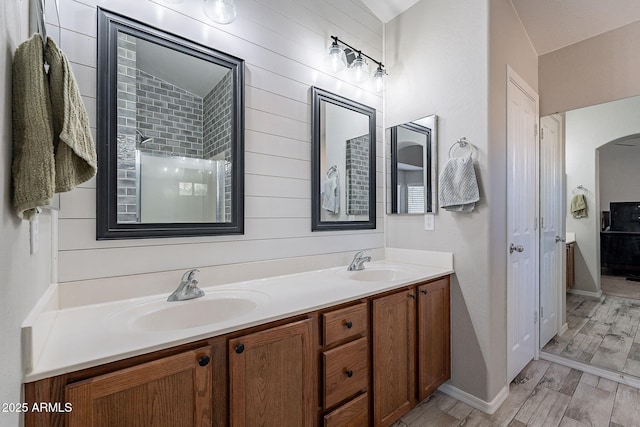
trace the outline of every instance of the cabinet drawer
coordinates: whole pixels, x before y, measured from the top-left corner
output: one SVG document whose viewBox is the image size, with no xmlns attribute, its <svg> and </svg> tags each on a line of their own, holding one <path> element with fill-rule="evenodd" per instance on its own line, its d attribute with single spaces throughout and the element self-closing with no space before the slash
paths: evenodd
<svg viewBox="0 0 640 427">
<path fill-rule="evenodd" d="M 369 406 L 367 393 L 364 393 L 324 416 L 324 427 L 360 427 L 369 425 L 369 417 L 368 410 Z"/>
<path fill-rule="evenodd" d="M 366 336 L 357 340 L 328 351 L 323 352 L 324 392 L 324 405 L 325 409 L 330 407 L 366 389 L 369 381 L 368 378 L 369 367 L 368 362 L 368 342 Z"/>
<path fill-rule="evenodd" d="M 365 334 L 367 330 L 367 306 L 365 302 L 360 304 L 322 314 L 323 322 L 323 341 L 324 345 L 329 345 L 346 338 L 359 336 Z"/>
</svg>

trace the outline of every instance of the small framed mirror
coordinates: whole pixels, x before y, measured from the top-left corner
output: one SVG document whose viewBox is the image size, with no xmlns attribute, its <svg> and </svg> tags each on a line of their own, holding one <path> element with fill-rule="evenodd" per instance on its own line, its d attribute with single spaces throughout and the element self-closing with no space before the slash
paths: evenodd
<svg viewBox="0 0 640 427">
<path fill-rule="evenodd" d="M 436 209 L 437 168 L 436 164 L 437 154 L 437 140 L 436 136 L 437 116 L 432 115 L 414 121 L 397 125 L 387 129 L 387 139 L 389 142 L 387 156 L 387 214 L 415 214 L 434 213 Z"/>
<path fill-rule="evenodd" d="M 98 109 L 97 148 L 99 164 L 97 180 L 97 239 L 117 239 L 232 234 L 242 234 L 243 227 L 244 64 L 243 60 L 99 8 L 98 19 L 97 105 Z"/>
<path fill-rule="evenodd" d="M 376 113 L 375 109 L 321 89 L 312 86 L 312 231 L 359 229 L 374 229 L 376 225 L 376 210 L 375 189 L 376 185 L 375 152 L 375 133 Z"/>
</svg>

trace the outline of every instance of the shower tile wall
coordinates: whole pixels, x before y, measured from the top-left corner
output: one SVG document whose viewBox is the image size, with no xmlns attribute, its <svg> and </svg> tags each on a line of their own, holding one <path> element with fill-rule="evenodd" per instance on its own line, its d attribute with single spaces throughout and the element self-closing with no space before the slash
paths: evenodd
<svg viewBox="0 0 640 427">
<path fill-rule="evenodd" d="M 136 114 L 136 37 L 120 32 L 118 36 L 117 99 L 117 140 L 118 144 L 117 175 L 118 184 L 117 205 L 117 215 L 119 223 L 131 223 L 137 221 L 136 152 L 136 131 L 137 127 Z"/>
<path fill-rule="evenodd" d="M 232 154 L 231 150 L 232 112 L 231 110 L 232 106 L 232 76 L 229 71 L 204 98 L 203 103 L 204 115 L 203 113 L 204 159 L 221 159 L 220 154 L 226 160 L 225 169 L 225 221 L 230 221 L 231 215 L 231 186 L 232 182 L 231 177 Z"/>
<path fill-rule="evenodd" d="M 153 139 L 151 142 L 137 146 L 142 151 L 165 155 L 175 155 L 196 158 L 203 158 L 203 99 L 198 96 L 149 74 L 141 70 L 137 70 L 137 125 L 144 137 Z"/>
<path fill-rule="evenodd" d="M 347 202 L 347 215 L 367 215 L 369 208 L 369 136 L 360 136 L 346 141 L 346 146 Z"/>
</svg>

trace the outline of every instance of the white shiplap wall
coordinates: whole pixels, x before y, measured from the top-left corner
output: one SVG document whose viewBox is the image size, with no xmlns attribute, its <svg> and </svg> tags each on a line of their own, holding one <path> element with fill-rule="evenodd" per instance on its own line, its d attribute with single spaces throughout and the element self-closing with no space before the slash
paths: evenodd
<svg viewBox="0 0 640 427">
<path fill-rule="evenodd" d="M 96 7 L 99 6 L 242 58 L 246 61 L 245 136 L 245 235 L 165 239 L 95 241 L 95 179 L 62 196 L 59 224 L 59 283 L 143 274 L 161 271 L 177 271 L 192 267 L 213 268 L 248 262 L 271 260 L 278 262 L 292 258 L 291 262 L 316 257 L 326 263 L 344 262 L 355 250 L 383 248 L 382 98 L 369 87 L 352 85 L 345 75 L 336 76 L 324 71 L 323 62 L 330 35 L 336 35 L 375 58 L 382 58 L 382 23 L 358 0 L 236 0 L 239 18 L 231 25 L 221 26 L 209 22 L 202 11 L 200 0 L 186 0 L 177 6 L 144 0 L 60 0 L 61 46 L 71 63 L 95 131 L 96 117 Z M 310 86 L 314 85 L 377 108 L 377 230 L 311 233 L 310 228 L 311 203 Z M 50 36 L 59 39 L 54 0 L 47 0 L 47 15 Z"/>
</svg>

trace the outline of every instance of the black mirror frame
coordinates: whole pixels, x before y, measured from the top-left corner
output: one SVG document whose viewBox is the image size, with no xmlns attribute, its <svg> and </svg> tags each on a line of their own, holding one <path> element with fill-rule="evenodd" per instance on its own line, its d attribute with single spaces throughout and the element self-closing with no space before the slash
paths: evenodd
<svg viewBox="0 0 640 427">
<path fill-rule="evenodd" d="M 96 146 L 98 158 L 96 205 L 96 240 L 219 235 L 244 233 L 244 60 L 166 32 L 137 21 L 98 8 L 97 69 L 97 141 Z M 119 224 L 117 220 L 117 176 L 116 165 L 117 145 L 116 141 L 117 129 L 116 107 L 117 103 L 117 82 L 115 53 L 117 49 L 117 33 L 120 29 L 130 34 L 228 68 L 232 71 L 232 82 L 234 107 L 232 111 L 233 123 L 234 145 L 232 153 L 232 186 L 231 221 L 223 223 L 206 222 L 190 223 L 133 223 Z"/>
<path fill-rule="evenodd" d="M 376 109 L 316 87 L 311 87 L 312 101 L 312 115 L 311 119 L 312 127 L 312 165 L 311 190 L 312 212 L 312 231 L 350 230 L 367 229 L 376 229 Z M 370 148 L 369 171 L 369 203 L 368 210 L 370 218 L 366 221 L 321 221 L 321 203 L 319 190 L 321 183 L 321 174 L 320 167 L 321 151 L 320 106 L 321 100 L 360 113 L 369 117 L 369 140 Z"/>
<path fill-rule="evenodd" d="M 429 213 L 433 213 L 433 188 L 432 175 L 431 171 L 432 165 L 432 130 L 427 127 L 413 123 L 406 123 L 391 127 L 391 165 L 390 169 L 391 181 L 390 189 L 391 195 L 391 199 L 390 214 L 397 214 L 397 200 L 398 196 L 397 192 L 398 174 L 397 168 L 398 154 L 397 141 L 398 129 L 400 127 L 414 131 L 426 135 L 427 141 L 426 147 L 424 148 L 426 157 L 424 172 L 425 170 L 426 201 L 425 211 L 419 214 Z"/>
</svg>

